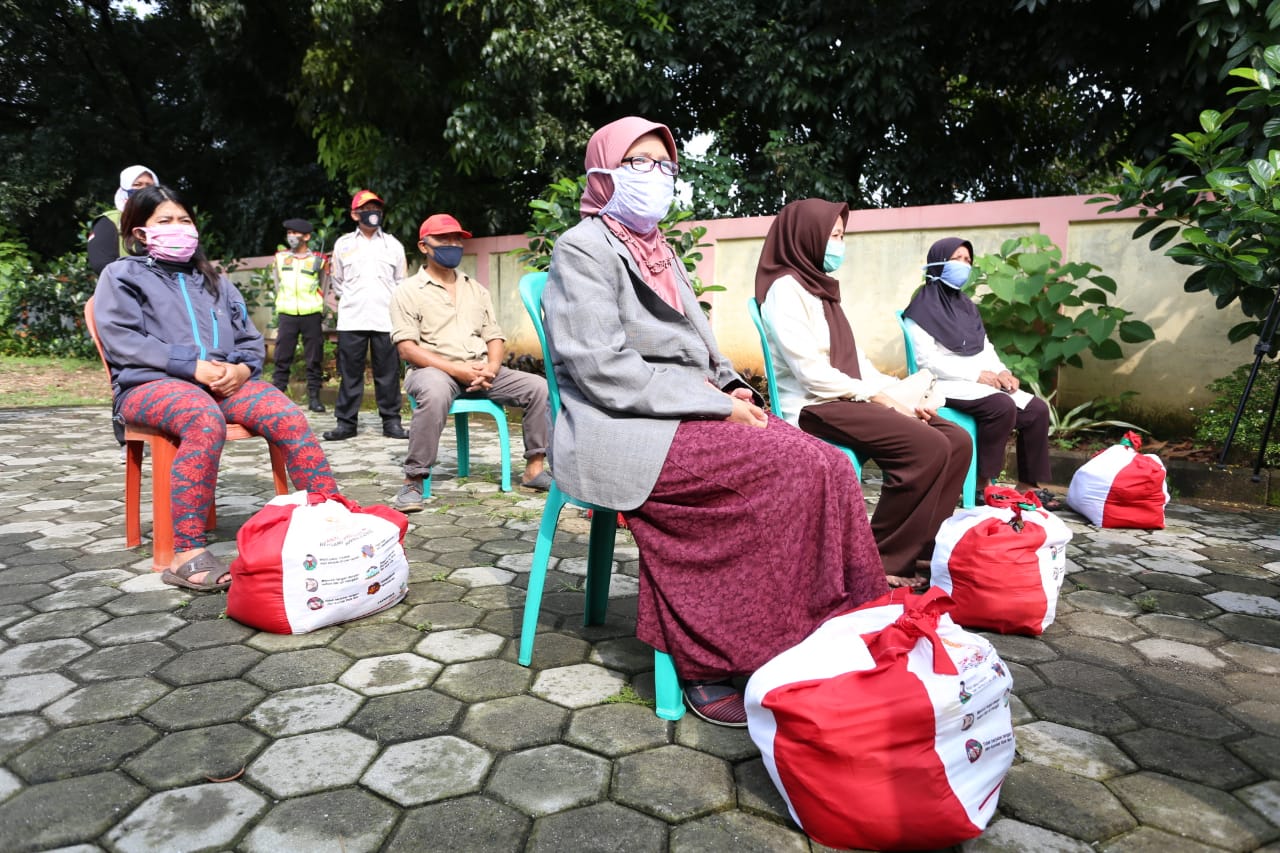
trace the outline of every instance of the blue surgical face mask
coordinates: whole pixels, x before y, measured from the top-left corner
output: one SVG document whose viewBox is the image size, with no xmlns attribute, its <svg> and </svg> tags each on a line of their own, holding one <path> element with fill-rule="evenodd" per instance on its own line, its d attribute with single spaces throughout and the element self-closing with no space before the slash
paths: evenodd
<svg viewBox="0 0 1280 853">
<path fill-rule="evenodd" d="M 825 272 L 832 273 L 839 269 L 845 257 L 845 246 L 843 240 L 833 239 L 829 239 L 824 256 L 823 263 L 823 268 Z"/>
<path fill-rule="evenodd" d="M 442 267 L 449 269 L 456 268 L 462 260 L 463 254 L 463 246 L 440 245 L 430 248 L 435 262 Z"/>
<path fill-rule="evenodd" d="M 954 260 L 926 264 L 925 269 L 929 278 L 939 280 L 947 286 L 957 290 L 961 289 L 968 281 L 971 270 L 971 265 L 962 261 Z M 929 267 L 943 266 L 940 273 L 931 273 Z"/>
<path fill-rule="evenodd" d="M 601 215 L 609 215 L 636 234 L 646 234 L 653 230 L 670 209 L 674 195 L 674 178 L 663 174 L 659 168 L 646 172 L 637 172 L 626 165 L 616 169 L 590 169 L 589 173 L 607 174 L 613 179 L 614 188 L 612 196 L 600 211 Z"/>
</svg>

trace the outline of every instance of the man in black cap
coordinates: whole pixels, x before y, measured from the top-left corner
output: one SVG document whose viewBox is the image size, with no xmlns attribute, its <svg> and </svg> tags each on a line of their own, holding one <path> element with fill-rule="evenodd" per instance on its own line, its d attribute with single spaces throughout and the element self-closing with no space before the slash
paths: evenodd
<svg viewBox="0 0 1280 853">
<path fill-rule="evenodd" d="M 275 365 L 273 383 L 280 391 L 286 393 L 299 332 L 303 337 L 306 368 L 309 410 L 322 413 L 326 410 L 320 399 L 322 381 L 323 337 L 321 321 L 323 308 L 322 284 L 325 266 L 324 256 L 311 250 L 308 243 L 314 230 L 310 222 L 298 217 L 283 221 L 288 249 L 276 253 L 273 272 L 276 292 L 277 334 L 274 357 Z"/>
</svg>

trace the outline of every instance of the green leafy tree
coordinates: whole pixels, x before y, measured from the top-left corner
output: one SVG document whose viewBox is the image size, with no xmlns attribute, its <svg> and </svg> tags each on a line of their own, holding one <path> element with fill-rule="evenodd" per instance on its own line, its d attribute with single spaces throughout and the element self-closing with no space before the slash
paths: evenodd
<svg viewBox="0 0 1280 853">
<path fill-rule="evenodd" d="M 1183 284 L 1187 292 L 1209 292 L 1220 310 L 1237 303 L 1247 319 L 1228 331 L 1232 343 L 1260 335 L 1265 317 L 1280 286 L 1280 174 L 1280 149 L 1271 146 L 1280 129 L 1280 45 L 1264 49 L 1264 68 L 1233 68 L 1231 75 L 1247 82 L 1230 91 L 1238 96 L 1235 105 L 1223 111 L 1207 110 L 1200 113 L 1198 130 L 1175 134 L 1167 154 L 1144 165 L 1123 162 L 1121 179 L 1108 189 L 1112 196 L 1095 200 L 1108 203 L 1103 211 L 1136 209 L 1142 221 L 1134 232 L 1135 239 L 1150 235 L 1148 244 L 1153 251 L 1162 249 L 1177 262 L 1194 268 Z M 1274 338 L 1266 343 L 1274 348 L 1280 341 Z"/>
<path fill-rule="evenodd" d="M 1119 342 L 1136 343 L 1153 339 L 1155 333 L 1146 322 L 1130 319 L 1132 312 L 1108 304 L 1109 297 L 1116 295 L 1117 284 L 1096 265 L 1085 262 L 1062 263 L 1061 252 L 1045 234 L 1037 234 L 1004 241 L 998 253 L 976 257 L 971 285 L 984 284 L 987 289 L 977 302 L 989 338 L 1013 374 L 1034 379 L 1038 388 L 1056 389 L 1058 374 L 1063 366 L 1083 367 L 1084 352 L 1100 360 L 1119 360 L 1123 355 Z"/>
</svg>

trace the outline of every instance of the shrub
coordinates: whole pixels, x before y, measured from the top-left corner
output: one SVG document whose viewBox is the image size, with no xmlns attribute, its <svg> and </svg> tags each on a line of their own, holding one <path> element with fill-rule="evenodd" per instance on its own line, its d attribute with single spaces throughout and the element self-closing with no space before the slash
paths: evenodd
<svg viewBox="0 0 1280 853">
<path fill-rule="evenodd" d="M 1252 363 L 1239 366 L 1228 376 L 1217 379 L 1207 387 L 1218 396 L 1209 406 L 1195 410 L 1196 420 L 1195 436 L 1198 442 L 1221 449 L 1238 406 Z M 1273 394 L 1280 380 L 1280 363 L 1272 359 L 1262 363 L 1232 444 L 1236 456 L 1256 457 L 1269 412 Z M 1266 467 L 1280 467 L 1280 442 L 1271 441 L 1263 460 Z"/>
<path fill-rule="evenodd" d="M 97 278 L 87 264 L 83 252 L 71 252 L 46 263 L 40 263 L 20 241 L 4 239 L 0 234 L 0 354 L 94 359 L 96 352 L 84 326 L 83 306 L 95 289 Z"/>
</svg>

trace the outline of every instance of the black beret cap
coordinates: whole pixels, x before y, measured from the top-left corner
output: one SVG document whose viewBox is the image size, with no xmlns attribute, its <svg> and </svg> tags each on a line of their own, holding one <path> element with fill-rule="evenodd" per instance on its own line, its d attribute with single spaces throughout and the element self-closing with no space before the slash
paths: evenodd
<svg viewBox="0 0 1280 853">
<path fill-rule="evenodd" d="M 311 234 L 314 230 L 312 225 L 309 221 L 299 218 L 286 219 L 282 224 L 286 230 L 306 234 Z"/>
</svg>

